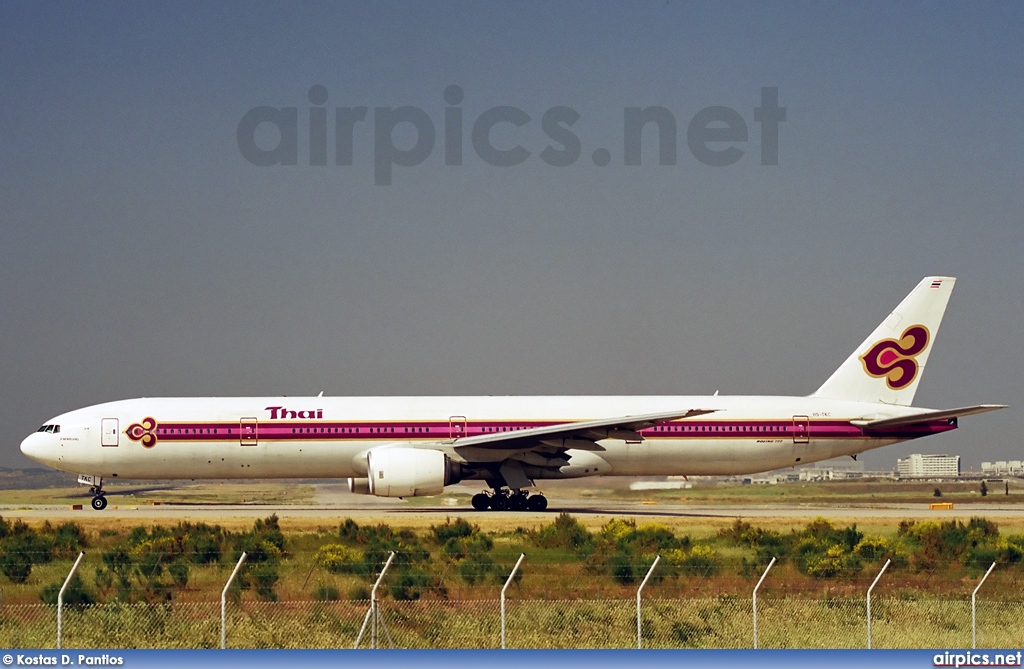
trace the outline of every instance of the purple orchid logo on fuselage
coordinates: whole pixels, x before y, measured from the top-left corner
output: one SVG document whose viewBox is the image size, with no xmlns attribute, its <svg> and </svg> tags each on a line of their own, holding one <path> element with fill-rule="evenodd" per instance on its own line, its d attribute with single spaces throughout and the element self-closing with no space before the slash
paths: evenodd
<svg viewBox="0 0 1024 669">
<path fill-rule="evenodd" d="M 140 442 L 143 447 L 148 448 L 152 448 L 157 442 L 156 430 L 157 426 L 157 421 L 151 417 L 146 417 L 139 423 L 134 423 L 129 426 L 125 432 L 129 439 L 133 441 Z"/>
<path fill-rule="evenodd" d="M 872 345 L 865 354 L 860 357 L 866 373 L 875 378 L 885 377 L 889 389 L 900 390 L 911 384 L 916 377 L 919 369 L 916 357 L 925 350 L 930 340 L 930 333 L 925 326 L 918 324 L 907 327 L 898 339 L 883 339 Z"/>
</svg>

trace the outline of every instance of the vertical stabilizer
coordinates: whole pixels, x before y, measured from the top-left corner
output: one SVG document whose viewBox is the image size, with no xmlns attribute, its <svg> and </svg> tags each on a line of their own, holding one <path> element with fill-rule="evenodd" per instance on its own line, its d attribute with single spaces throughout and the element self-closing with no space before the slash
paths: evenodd
<svg viewBox="0 0 1024 669">
<path fill-rule="evenodd" d="M 930 354 L 955 281 L 954 277 L 926 277 L 915 288 L 812 396 L 818 397 L 909 406 L 913 400 Z"/>
</svg>

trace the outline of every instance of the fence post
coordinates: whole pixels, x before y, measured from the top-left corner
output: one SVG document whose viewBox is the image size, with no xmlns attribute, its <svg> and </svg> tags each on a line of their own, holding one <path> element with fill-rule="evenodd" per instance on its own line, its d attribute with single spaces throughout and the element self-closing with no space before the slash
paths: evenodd
<svg viewBox="0 0 1024 669">
<path fill-rule="evenodd" d="M 376 596 L 377 591 L 382 581 L 387 570 L 395 557 L 395 552 L 392 551 L 371 591 L 371 608 L 373 612 L 372 625 L 372 649 L 378 649 L 378 632 L 377 632 L 379 612 Z"/>
<path fill-rule="evenodd" d="M 518 560 L 503 587 L 501 591 L 500 600 L 501 630 L 501 648 L 506 650 L 506 616 L 505 595 L 507 590 L 525 557 L 525 554 L 521 554 Z"/>
<path fill-rule="evenodd" d="M 753 644 L 754 650 L 758 648 L 757 608 L 757 592 L 769 571 L 775 563 L 777 558 L 773 557 L 769 564 L 756 585 L 753 591 L 752 601 L 753 615 Z"/>
<path fill-rule="evenodd" d="M 994 561 L 972 593 L 971 605 L 972 621 L 972 649 L 976 649 L 976 595 L 983 584 L 996 565 Z"/>
<path fill-rule="evenodd" d="M 353 648 L 358 648 L 359 644 L 364 633 L 368 622 L 372 619 L 371 630 L 371 648 L 377 649 L 377 610 L 376 593 L 385 575 L 395 556 L 395 552 L 391 552 L 380 573 L 371 591 L 371 607 L 367 612 Z"/>
<path fill-rule="evenodd" d="M 891 562 L 891 558 L 887 560 L 869 588 L 867 592 L 867 648 L 872 649 L 871 605 L 871 593 L 877 583 Z"/>
<path fill-rule="evenodd" d="M 222 591 L 221 602 L 221 649 L 226 649 L 226 600 L 227 592 L 243 564 L 246 558 L 246 554 L 243 550 L 239 560 L 229 578 Z"/>
<path fill-rule="evenodd" d="M 64 594 L 72 578 L 84 556 L 84 552 L 81 551 L 73 566 L 67 576 L 58 594 L 57 607 L 57 649 L 62 649 L 63 613 L 63 600 Z"/>
<path fill-rule="evenodd" d="M 637 648 L 642 649 L 642 628 L 641 605 L 641 594 L 644 587 L 647 583 L 660 559 L 660 555 L 658 555 L 652 564 L 637 591 Z"/>
</svg>

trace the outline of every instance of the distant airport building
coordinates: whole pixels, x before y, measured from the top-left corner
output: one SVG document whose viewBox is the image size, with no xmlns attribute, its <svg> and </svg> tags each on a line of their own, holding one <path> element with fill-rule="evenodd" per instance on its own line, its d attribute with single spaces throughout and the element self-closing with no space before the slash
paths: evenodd
<svg viewBox="0 0 1024 669">
<path fill-rule="evenodd" d="M 1002 475 L 1019 476 L 1024 475 L 1024 464 L 1019 460 L 1008 461 L 982 462 L 981 465 L 983 474 L 987 476 L 996 475 Z"/>
<path fill-rule="evenodd" d="M 742 478 L 742 482 L 756 484 L 771 484 L 805 482 L 813 482 L 863 478 L 865 474 L 863 462 L 849 457 L 841 457 L 822 461 L 798 467 L 791 467 L 765 472 Z"/>
<path fill-rule="evenodd" d="M 849 457 L 841 457 L 822 461 L 801 467 L 798 471 L 800 481 L 825 481 L 861 478 L 865 476 L 865 470 L 863 462 Z"/>
<path fill-rule="evenodd" d="M 961 458 L 957 455 L 913 454 L 905 458 L 898 459 L 897 466 L 897 473 L 902 478 L 938 478 L 959 477 L 961 472 Z"/>
</svg>

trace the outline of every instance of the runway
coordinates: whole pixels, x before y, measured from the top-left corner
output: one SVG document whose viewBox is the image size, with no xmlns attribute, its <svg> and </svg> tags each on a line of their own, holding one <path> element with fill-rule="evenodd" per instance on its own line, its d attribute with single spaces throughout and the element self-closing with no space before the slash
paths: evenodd
<svg viewBox="0 0 1024 669">
<path fill-rule="evenodd" d="M 110 506 L 104 511 L 93 511 L 86 503 L 82 510 L 73 510 L 69 505 L 0 505 L 0 516 L 7 518 L 62 520 L 124 518 L 168 521 L 260 518 L 276 513 L 281 519 L 294 518 L 334 520 L 349 517 L 371 520 L 395 520 L 399 518 L 439 520 L 456 515 L 467 517 L 519 519 L 540 522 L 549 521 L 562 512 L 578 516 L 620 516 L 661 518 L 764 518 L 807 519 L 822 517 L 838 520 L 876 518 L 918 518 L 943 519 L 982 516 L 989 518 L 1024 518 L 1024 505 L 959 503 L 951 510 L 933 510 L 926 504 L 909 504 L 858 506 L 789 505 L 720 505 L 604 500 L 585 498 L 552 496 L 546 512 L 476 511 L 465 500 L 453 498 L 441 505 L 426 505 L 399 500 L 371 498 L 352 495 L 342 502 L 301 505 L 267 504 L 168 504 L 150 505 L 118 503 L 117 497 L 110 497 Z"/>
</svg>

